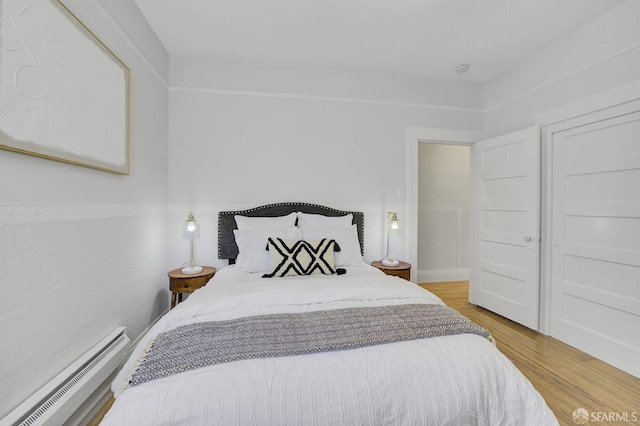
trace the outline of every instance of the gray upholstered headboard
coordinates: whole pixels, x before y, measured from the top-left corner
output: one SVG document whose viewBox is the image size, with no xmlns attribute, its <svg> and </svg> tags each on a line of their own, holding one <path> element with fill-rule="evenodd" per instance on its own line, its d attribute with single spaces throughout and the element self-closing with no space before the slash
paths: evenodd
<svg viewBox="0 0 640 426">
<path fill-rule="evenodd" d="M 362 212 L 341 211 L 332 208 L 314 204 L 295 202 L 288 202 L 284 203 L 271 204 L 240 211 L 224 211 L 219 213 L 218 222 L 218 259 L 228 259 L 230 264 L 234 263 L 238 253 L 238 248 L 235 242 L 233 231 L 237 226 L 234 216 L 238 215 L 254 217 L 273 217 L 286 215 L 298 211 L 311 214 L 319 214 L 332 217 L 353 214 L 353 222 L 357 227 L 359 241 L 362 255 L 364 252 L 364 216 Z"/>
</svg>

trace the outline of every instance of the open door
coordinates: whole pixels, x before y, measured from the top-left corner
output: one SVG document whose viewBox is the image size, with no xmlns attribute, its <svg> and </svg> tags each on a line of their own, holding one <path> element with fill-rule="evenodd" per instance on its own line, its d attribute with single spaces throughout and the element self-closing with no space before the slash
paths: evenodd
<svg viewBox="0 0 640 426">
<path fill-rule="evenodd" d="M 539 285 L 539 244 L 540 176 L 540 148 L 539 129 L 535 127 L 476 143 L 474 147 L 475 168 L 473 177 L 474 183 L 474 266 L 470 284 L 470 302 L 485 308 L 533 329 L 538 329 Z"/>
</svg>

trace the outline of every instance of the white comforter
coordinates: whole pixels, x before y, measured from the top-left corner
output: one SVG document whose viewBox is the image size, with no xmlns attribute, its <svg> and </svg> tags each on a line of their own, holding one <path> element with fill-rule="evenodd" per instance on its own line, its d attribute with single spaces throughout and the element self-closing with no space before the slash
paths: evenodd
<svg viewBox="0 0 640 426">
<path fill-rule="evenodd" d="M 129 376 L 150 340 L 157 334 L 187 323 L 229 319 L 266 313 L 311 311 L 359 306 L 374 306 L 408 303 L 442 303 L 440 299 L 412 283 L 385 275 L 372 267 L 364 266 L 349 269 L 345 276 L 313 276 L 297 278 L 263 279 L 230 267 L 221 269 L 206 287 L 199 290 L 163 317 L 141 341 L 112 385 L 117 399 L 103 421 L 103 425 L 418 425 L 556 425 L 557 421 L 539 394 L 522 374 L 485 338 L 475 335 L 458 335 L 381 345 L 358 349 L 279 358 L 246 360 L 206 367 L 127 388 Z"/>
</svg>

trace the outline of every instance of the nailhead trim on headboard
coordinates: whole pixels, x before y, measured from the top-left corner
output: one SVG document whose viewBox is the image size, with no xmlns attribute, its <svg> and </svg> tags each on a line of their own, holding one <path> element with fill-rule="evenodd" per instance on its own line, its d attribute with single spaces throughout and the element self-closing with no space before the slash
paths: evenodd
<svg viewBox="0 0 640 426">
<path fill-rule="evenodd" d="M 238 248 L 235 242 L 233 231 L 237 226 L 234 216 L 238 215 L 254 217 L 273 217 L 286 215 L 290 213 L 299 211 L 312 214 L 320 214 L 328 216 L 343 216 L 349 214 L 353 214 L 353 222 L 357 227 L 359 241 L 362 255 L 364 252 L 364 214 L 361 212 L 344 211 L 316 204 L 296 202 L 285 202 L 265 205 L 245 210 L 219 212 L 218 219 L 218 259 L 229 259 L 230 263 L 234 263 L 238 253 Z"/>
</svg>

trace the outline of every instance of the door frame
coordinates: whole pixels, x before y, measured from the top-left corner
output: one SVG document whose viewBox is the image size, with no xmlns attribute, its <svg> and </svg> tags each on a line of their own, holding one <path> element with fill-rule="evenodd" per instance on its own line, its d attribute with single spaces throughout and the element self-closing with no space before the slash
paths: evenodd
<svg viewBox="0 0 640 426">
<path fill-rule="evenodd" d="M 475 169 L 474 162 L 474 143 L 482 139 L 482 131 L 468 131 L 449 129 L 414 127 L 406 127 L 405 132 L 406 158 L 406 210 L 409 215 L 407 222 L 407 228 L 405 244 L 405 250 L 413 267 L 411 271 L 411 281 L 416 281 L 417 275 L 417 254 L 418 242 L 417 237 L 418 219 L 418 143 L 432 143 L 450 145 L 460 145 L 471 146 L 470 176 L 472 177 Z M 469 271 L 471 280 L 471 273 L 474 262 L 474 252 L 470 249 L 469 256 Z M 473 225 L 473 196 L 471 196 L 471 220 Z M 473 236 L 473 227 L 470 232 Z"/>
</svg>

